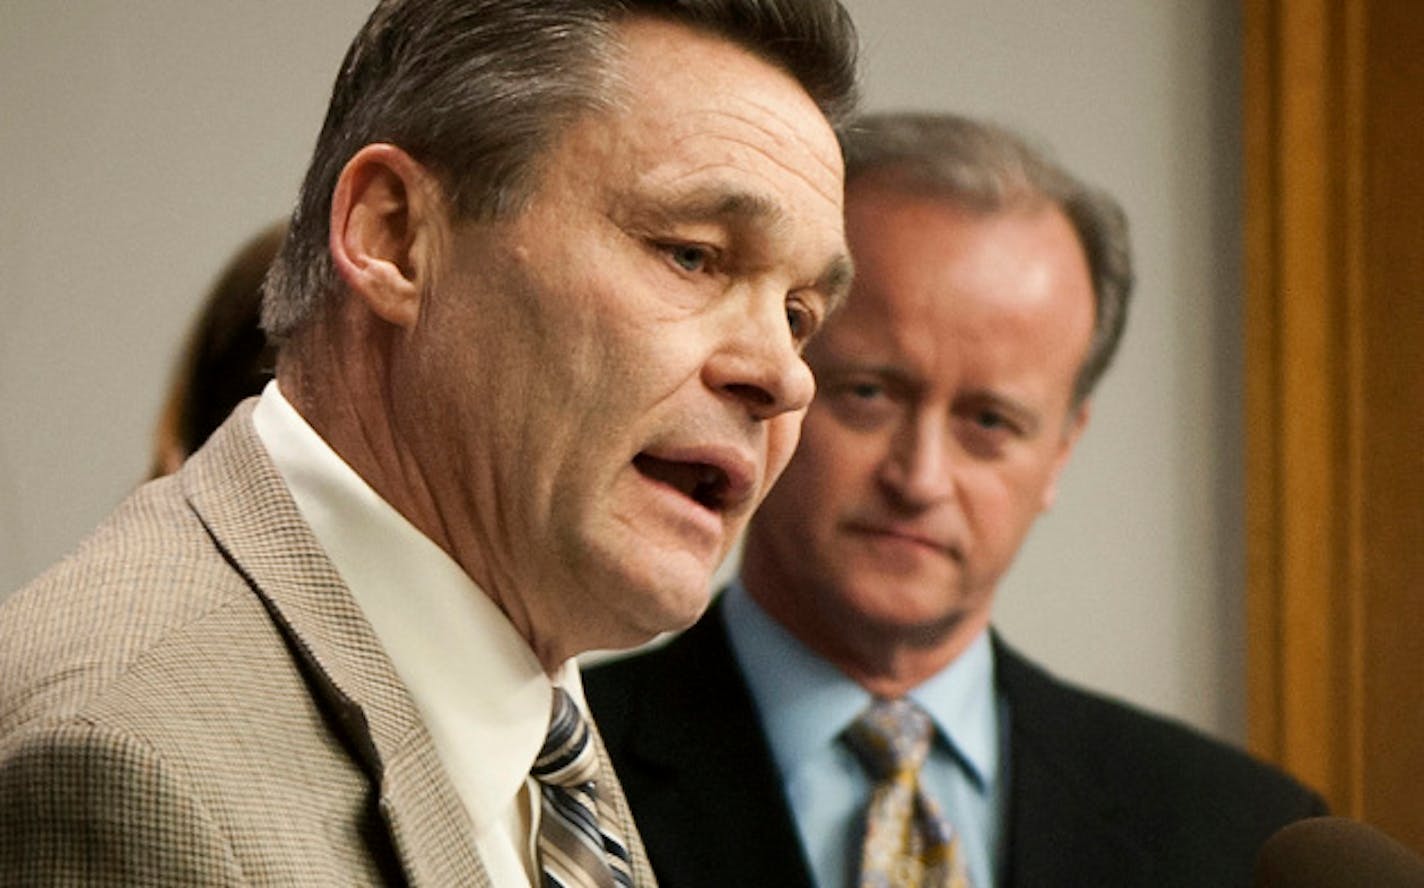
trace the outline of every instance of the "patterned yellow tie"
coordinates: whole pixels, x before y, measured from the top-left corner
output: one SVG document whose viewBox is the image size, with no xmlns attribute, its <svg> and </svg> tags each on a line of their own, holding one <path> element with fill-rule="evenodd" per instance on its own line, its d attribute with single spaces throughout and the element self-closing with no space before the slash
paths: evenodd
<svg viewBox="0 0 1424 888">
<path fill-rule="evenodd" d="M 928 752 L 933 732 L 929 716 L 912 702 L 902 699 L 876 701 L 845 731 L 845 738 L 875 782 L 868 808 L 858 885 L 862 888 L 970 888 L 957 838 L 937 804 L 919 787 L 919 773 Z"/>
</svg>

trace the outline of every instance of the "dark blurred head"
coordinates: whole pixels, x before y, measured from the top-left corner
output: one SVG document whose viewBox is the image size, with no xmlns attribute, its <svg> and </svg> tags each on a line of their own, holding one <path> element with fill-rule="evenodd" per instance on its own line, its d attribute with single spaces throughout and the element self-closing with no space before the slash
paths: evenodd
<svg viewBox="0 0 1424 888">
<path fill-rule="evenodd" d="M 287 225 L 280 221 L 263 230 L 240 249 L 221 272 L 204 301 L 174 373 L 170 389 L 156 432 L 155 450 L 151 476 L 156 477 L 176 470 L 187 456 L 200 447 L 240 401 L 259 392 L 273 374 L 274 354 L 260 325 L 263 280 L 281 244 Z"/>
<path fill-rule="evenodd" d="M 1360 822 L 1341 817 L 1317 817 L 1296 822 L 1281 829 L 1264 844 L 1258 855 L 1252 885 L 1256 888 L 1341 888 L 1345 886 L 1368 886 L 1372 888 L 1424 888 L 1424 860 L 1402 844 L 1379 830 Z"/>
</svg>

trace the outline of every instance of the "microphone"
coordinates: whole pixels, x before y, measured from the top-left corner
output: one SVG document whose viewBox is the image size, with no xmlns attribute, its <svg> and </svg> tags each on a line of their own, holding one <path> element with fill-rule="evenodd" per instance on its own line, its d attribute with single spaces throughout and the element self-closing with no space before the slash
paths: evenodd
<svg viewBox="0 0 1424 888">
<path fill-rule="evenodd" d="M 1342 817 L 1318 817 L 1292 823 L 1272 835 L 1263 845 L 1257 857 L 1252 888 L 1343 888 L 1347 886 L 1369 886 L 1373 888 L 1424 888 L 1424 861 L 1400 843 L 1381 832 L 1364 824 Z"/>
</svg>

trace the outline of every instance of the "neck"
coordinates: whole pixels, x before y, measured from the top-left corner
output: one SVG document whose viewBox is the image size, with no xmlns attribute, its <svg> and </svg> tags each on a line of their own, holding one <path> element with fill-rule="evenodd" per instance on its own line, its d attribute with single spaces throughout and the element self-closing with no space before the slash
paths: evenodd
<svg viewBox="0 0 1424 888">
<path fill-rule="evenodd" d="M 827 657 L 849 677 L 875 696 L 892 699 L 902 697 L 952 664 L 975 642 L 987 627 L 987 621 L 970 626 L 961 621 L 946 633 L 944 637 L 930 644 L 902 640 L 892 643 L 883 642 L 866 645 L 879 648 L 868 653 L 849 649 L 832 654 L 835 658 Z"/>
<path fill-rule="evenodd" d="M 749 595 L 767 614 L 812 651 L 876 697 L 899 698 L 954 663 L 988 628 L 990 616 L 987 610 L 956 615 L 925 624 L 875 623 L 834 604 L 835 596 L 814 590 L 801 590 L 796 594 L 783 594 L 788 586 L 757 566 L 750 559 L 744 564 L 741 580 Z"/>
<path fill-rule="evenodd" d="M 332 317 L 309 327 L 284 346 L 278 362 L 277 380 L 283 395 L 324 441 L 384 500 L 451 557 L 497 605 L 532 648 L 550 676 L 567 660 L 568 652 L 538 643 L 532 630 L 533 622 L 520 596 L 499 594 L 512 587 L 512 581 L 501 582 L 491 572 L 480 543 L 485 537 L 477 531 L 467 510 L 447 508 L 439 487 L 431 480 L 442 473 L 433 471 L 419 444 L 402 430 L 411 424 L 400 422 L 392 378 L 395 330 L 334 308 Z"/>
<path fill-rule="evenodd" d="M 319 435 L 381 497 L 451 555 L 456 555 L 441 521 L 430 487 L 400 437 L 389 399 L 384 396 L 390 375 L 390 349 L 368 330 L 357 333 L 357 325 L 341 317 L 328 324 L 312 325 L 284 348 L 278 362 L 277 379 L 283 395 Z"/>
</svg>

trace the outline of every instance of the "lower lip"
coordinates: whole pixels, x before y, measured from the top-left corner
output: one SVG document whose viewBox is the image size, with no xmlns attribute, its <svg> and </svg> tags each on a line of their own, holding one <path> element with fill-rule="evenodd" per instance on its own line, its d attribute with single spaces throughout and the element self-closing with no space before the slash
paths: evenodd
<svg viewBox="0 0 1424 888">
<path fill-rule="evenodd" d="M 724 525 L 720 514 L 704 507 L 674 488 L 637 472 L 637 477 L 647 489 L 655 508 L 674 529 L 678 536 L 688 542 L 688 548 L 700 555 L 719 557 L 724 535 Z"/>
<path fill-rule="evenodd" d="M 934 556 L 947 559 L 952 557 L 948 548 L 924 540 L 917 537 L 868 528 L 852 527 L 851 532 L 877 549 L 883 549 L 895 554 L 912 554 L 926 556 Z"/>
</svg>

